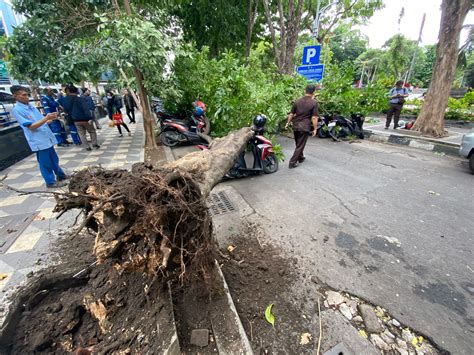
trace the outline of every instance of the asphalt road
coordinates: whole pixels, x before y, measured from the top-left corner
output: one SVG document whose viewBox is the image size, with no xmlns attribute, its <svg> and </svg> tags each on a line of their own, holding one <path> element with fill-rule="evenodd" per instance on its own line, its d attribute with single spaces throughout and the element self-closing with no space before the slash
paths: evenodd
<svg viewBox="0 0 474 355">
<path fill-rule="evenodd" d="M 288 170 L 287 163 L 293 149 L 293 141 L 283 137 L 281 141 L 287 160 L 277 173 L 229 182 L 260 215 L 265 216 L 265 224 L 275 242 L 302 260 L 307 270 L 333 287 L 356 294 L 384 307 L 402 322 L 431 337 L 436 343 L 455 354 L 472 354 L 474 347 L 474 177 L 469 172 L 467 161 L 404 147 L 365 142 L 352 144 L 314 138 L 309 140 L 305 153 L 307 160 L 296 169 Z"/>
</svg>

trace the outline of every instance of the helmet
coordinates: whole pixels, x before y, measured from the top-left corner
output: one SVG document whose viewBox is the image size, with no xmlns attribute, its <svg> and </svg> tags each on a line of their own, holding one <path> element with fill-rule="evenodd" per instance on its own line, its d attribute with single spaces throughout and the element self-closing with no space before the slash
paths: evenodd
<svg viewBox="0 0 474 355">
<path fill-rule="evenodd" d="M 199 117 L 204 115 L 204 111 L 201 107 L 197 106 L 196 106 L 194 110 L 194 114 L 195 116 L 199 116 Z"/>
<path fill-rule="evenodd" d="M 265 126 L 267 119 L 267 117 L 266 116 L 262 114 L 257 114 L 259 115 L 256 115 L 253 121 L 254 126 L 257 128 L 262 128 Z"/>
<path fill-rule="evenodd" d="M 195 107 L 200 107 L 205 113 L 206 109 L 206 105 L 201 101 L 198 100 L 194 102 Z"/>
</svg>

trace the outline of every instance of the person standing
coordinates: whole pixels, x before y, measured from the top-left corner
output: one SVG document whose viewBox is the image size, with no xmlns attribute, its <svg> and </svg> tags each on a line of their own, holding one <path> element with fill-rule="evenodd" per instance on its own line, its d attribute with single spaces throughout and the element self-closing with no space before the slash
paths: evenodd
<svg viewBox="0 0 474 355">
<path fill-rule="evenodd" d="M 128 123 L 136 123 L 135 116 L 135 109 L 137 105 L 133 96 L 127 89 L 124 89 L 123 101 L 125 105 L 126 111 L 127 117 L 128 115 L 130 122 Z"/>
<path fill-rule="evenodd" d="M 91 91 L 87 88 L 82 88 L 83 96 L 87 104 L 88 108 L 91 113 L 92 119 L 97 129 L 101 129 L 101 126 L 98 120 L 97 113 L 97 112 L 94 101 L 91 95 Z"/>
<path fill-rule="evenodd" d="M 122 101 L 119 95 L 114 95 L 112 91 L 107 91 L 106 95 L 107 103 L 107 108 L 109 119 L 113 121 L 119 132 L 119 137 L 123 137 L 121 126 L 123 126 L 128 133 L 129 136 L 131 136 L 131 133 L 128 127 L 123 121 L 124 120 L 118 121 L 114 121 L 113 116 L 113 115 L 118 113 L 118 114 L 122 115 L 121 109 L 122 107 Z"/>
<path fill-rule="evenodd" d="M 86 150 L 91 151 L 93 147 L 97 149 L 101 147 L 97 144 L 97 136 L 95 128 L 92 123 L 93 118 L 86 101 L 84 97 L 79 97 L 77 88 L 71 85 L 67 89 L 68 94 L 64 101 L 64 108 L 66 112 L 73 120 L 83 145 L 87 146 Z M 86 132 L 88 132 L 91 138 L 92 145 L 87 141 Z"/>
<path fill-rule="evenodd" d="M 389 104 L 390 102 L 390 108 L 387 113 L 386 123 L 385 125 L 385 129 L 389 128 L 393 116 L 394 119 L 394 129 L 398 129 L 398 123 L 405 99 L 409 95 L 407 89 L 403 87 L 403 81 L 400 80 L 396 82 L 396 86 L 390 90 L 389 95 L 390 99 Z"/>
<path fill-rule="evenodd" d="M 304 149 L 308 138 L 311 132 L 313 137 L 316 135 L 318 116 L 318 103 L 313 99 L 316 88 L 315 84 L 308 84 L 305 89 L 305 94 L 301 99 L 296 100 L 288 117 L 288 121 L 285 127 L 286 129 L 291 123 L 293 126 L 294 136 L 296 147 L 293 155 L 289 163 L 289 168 L 291 169 L 296 167 L 305 160 L 304 153 Z M 311 120 L 313 124 L 313 131 L 311 131 Z"/>
<path fill-rule="evenodd" d="M 82 143 L 79 137 L 79 135 L 76 127 L 73 120 L 72 119 L 66 112 L 65 114 L 64 106 L 64 102 L 67 96 L 67 87 L 63 85 L 61 85 L 61 90 L 58 94 L 58 99 L 57 101 L 64 112 L 65 117 L 64 118 L 72 138 L 74 144 L 77 145 L 81 145 Z"/>
<path fill-rule="evenodd" d="M 41 101 L 45 114 L 54 113 L 54 112 L 59 113 L 59 105 L 56 101 L 54 97 L 54 91 L 49 87 L 45 89 L 45 95 L 41 96 Z M 59 119 L 55 120 L 51 120 L 48 124 L 51 130 L 54 134 L 57 140 L 59 146 L 67 146 L 71 143 L 67 139 L 67 134 Z"/>
<path fill-rule="evenodd" d="M 16 102 L 15 106 L 11 112 L 17 120 L 23 130 L 26 139 L 32 151 L 36 153 L 40 171 L 48 188 L 55 188 L 65 186 L 67 177 L 65 173 L 59 165 L 59 159 L 53 145 L 57 144 L 57 140 L 47 123 L 57 120 L 58 112 L 53 112 L 49 113 L 44 117 L 37 108 L 29 103 L 28 89 L 18 85 L 14 85 L 10 89 Z"/>
</svg>

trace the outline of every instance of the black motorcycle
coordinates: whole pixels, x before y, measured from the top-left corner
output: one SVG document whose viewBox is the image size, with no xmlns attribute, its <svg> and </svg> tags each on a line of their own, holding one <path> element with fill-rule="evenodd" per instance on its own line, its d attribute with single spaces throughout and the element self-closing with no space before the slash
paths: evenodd
<svg viewBox="0 0 474 355">
<path fill-rule="evenodd" d="M 317 128 L 317 136 L 320 138 L 327 138 L 330 136 L 329 133 L 329 129 L 328 125 L 332 120 L 332 115 L 328 114 L 324 114 L 318 121 Z"/>
<path fill-rule="evenodd" d="M 328 125 L 329 131 L 329 135 L 336 141 L 342 138 L 346 138 L 354 136 L 360 139 L 364 139 L 363 124 L 365 120 L 365 116 L 359 113 L 351 114 L 350 119 L 345 117 L 341 115 L 334 115 L 332 121 Z"/>
</svg>

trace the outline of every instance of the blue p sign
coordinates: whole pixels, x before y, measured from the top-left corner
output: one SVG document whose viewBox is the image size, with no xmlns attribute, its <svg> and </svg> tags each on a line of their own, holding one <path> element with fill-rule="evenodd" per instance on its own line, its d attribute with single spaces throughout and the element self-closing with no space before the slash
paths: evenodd
<svg viewBox="0 0 474 355">
<path fill-rule="evenodd" d="M 315 46 L 310 46 L 304 47 L 303 53 L 302 64 L 305 65 L 317 64 L 319 63 L 321 48 L 320 44 Z"/>
</svg>

